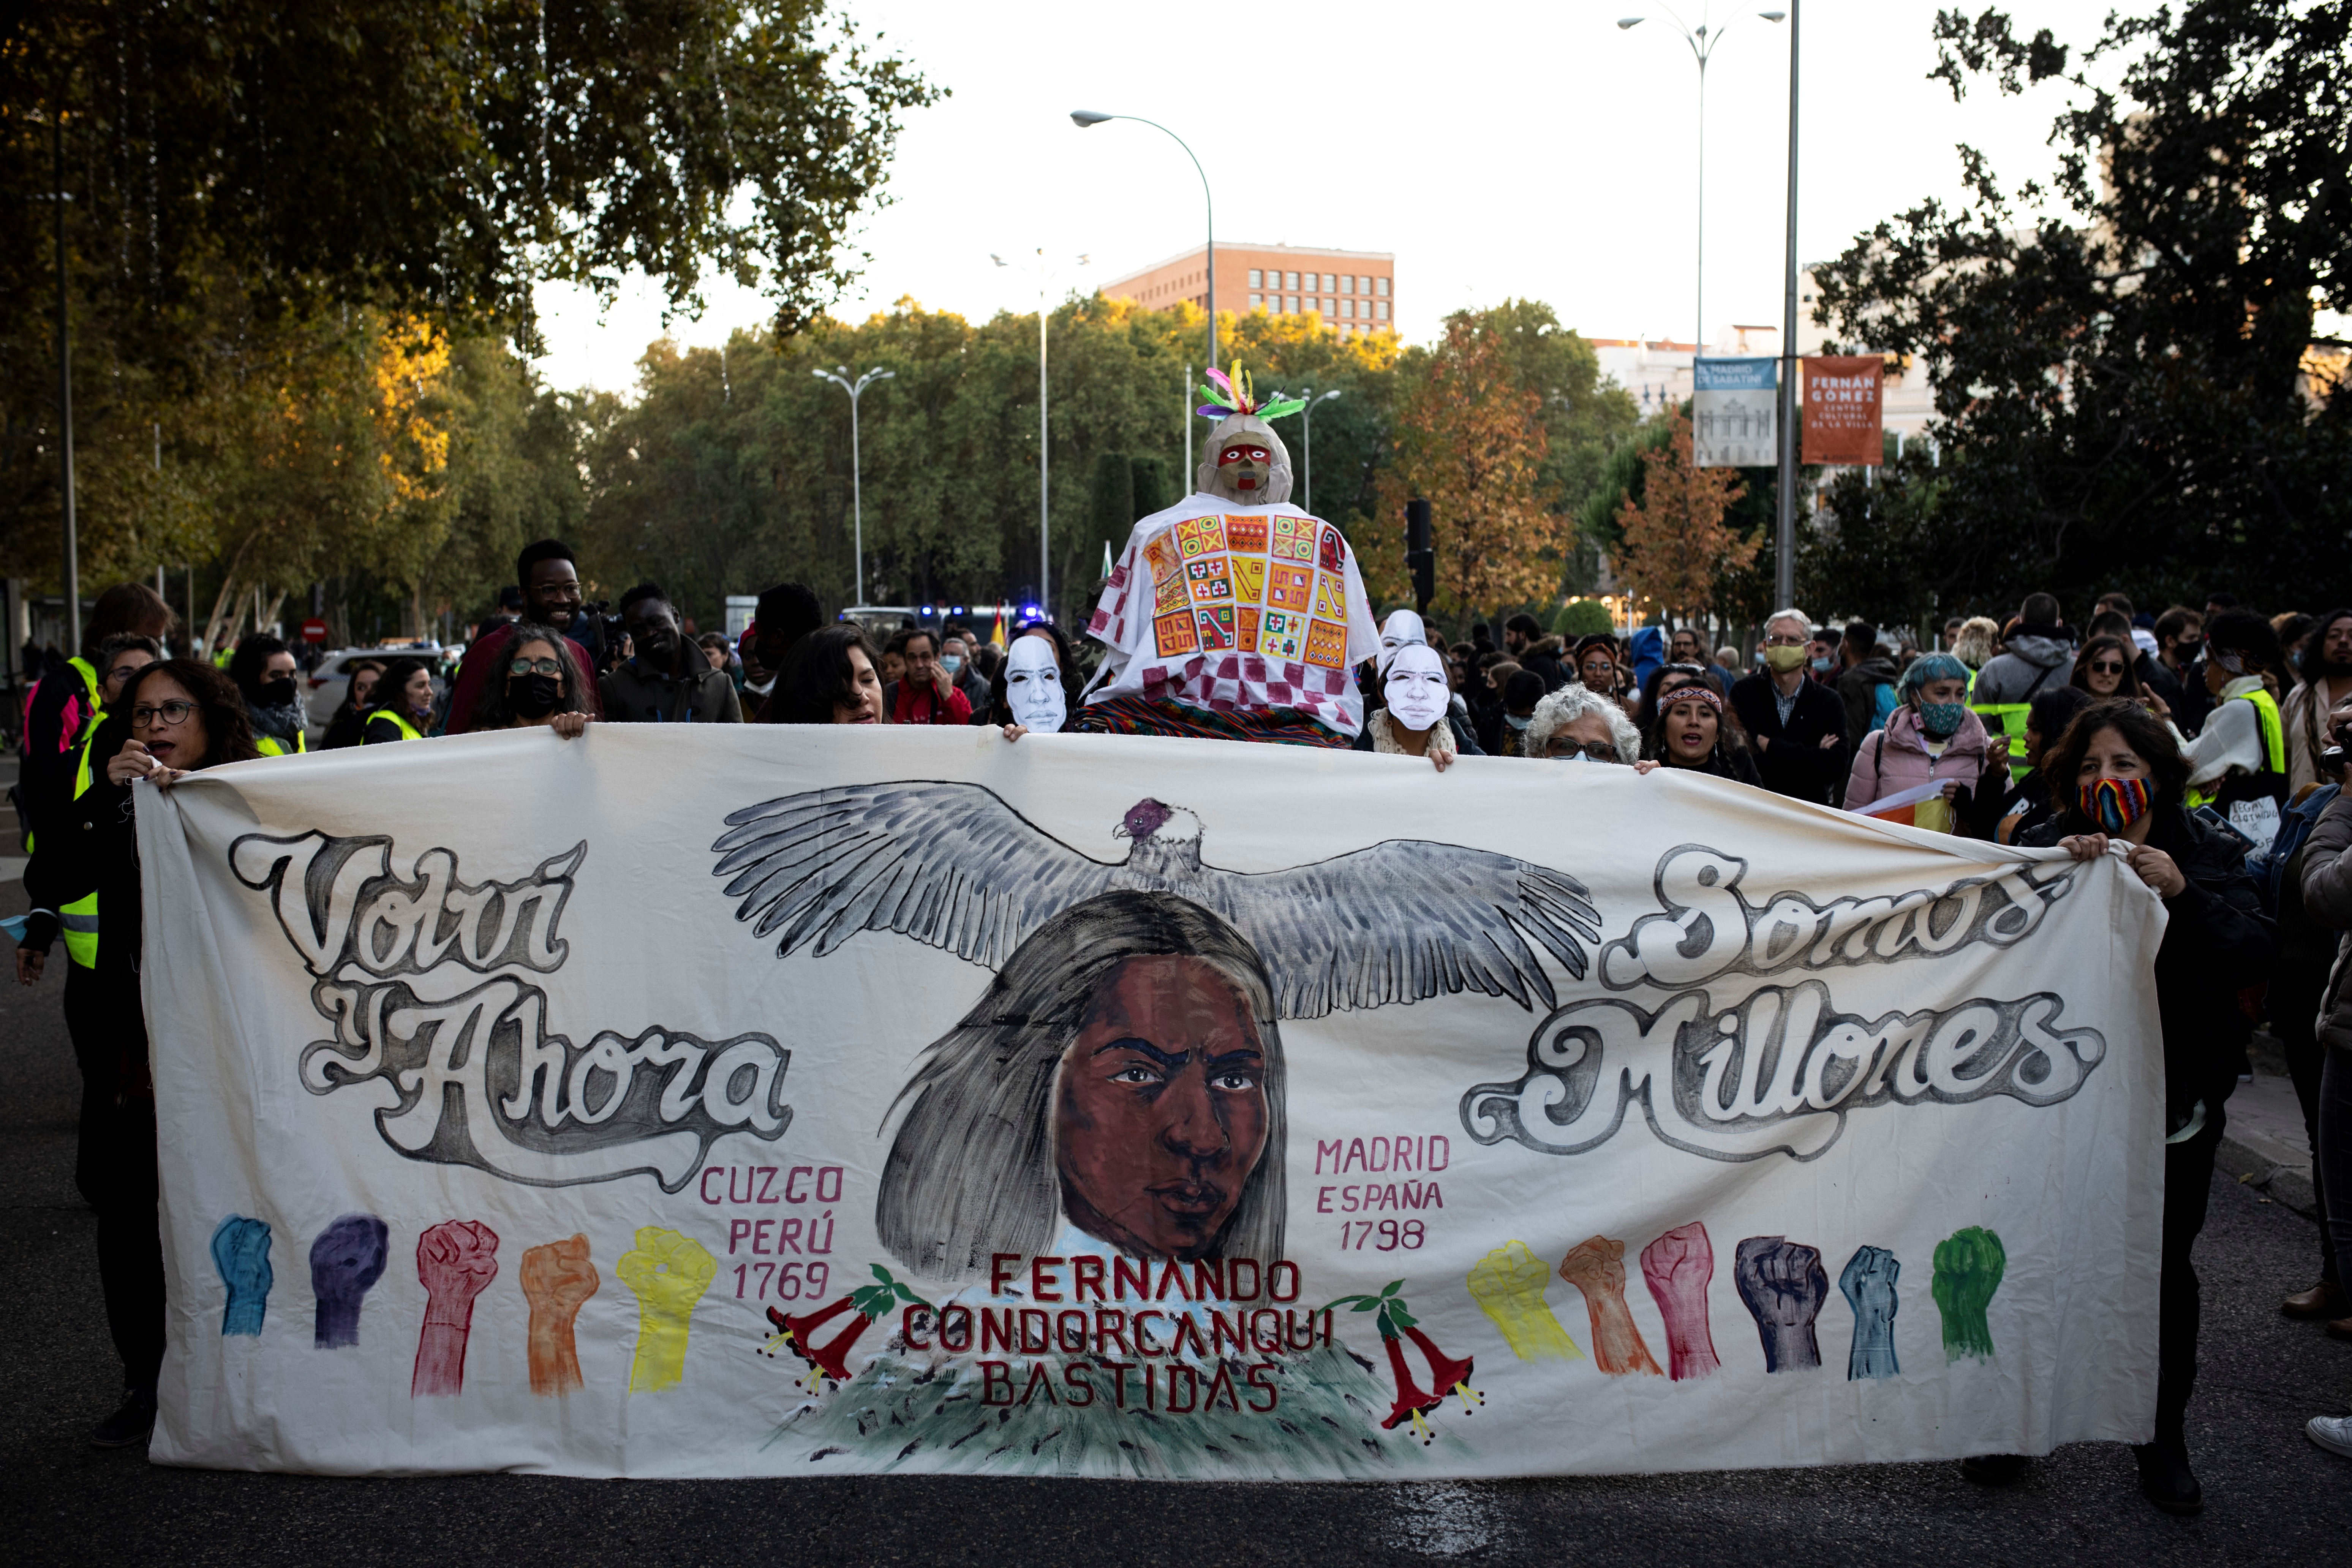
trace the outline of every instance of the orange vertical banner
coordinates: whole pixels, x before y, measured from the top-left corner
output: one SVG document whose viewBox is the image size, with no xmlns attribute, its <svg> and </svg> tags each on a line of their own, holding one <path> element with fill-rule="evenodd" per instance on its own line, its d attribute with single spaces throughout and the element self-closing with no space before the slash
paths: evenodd
<svg viewBox="0 0 2352 1568">
<path fill-rule="evenodd" d="M 1803 357 L 1802 463 L 1809 465 L 1877 466 L 1883 461 L 1883 390 L 1885 362 L 1880 355 Z"/>
</svg>

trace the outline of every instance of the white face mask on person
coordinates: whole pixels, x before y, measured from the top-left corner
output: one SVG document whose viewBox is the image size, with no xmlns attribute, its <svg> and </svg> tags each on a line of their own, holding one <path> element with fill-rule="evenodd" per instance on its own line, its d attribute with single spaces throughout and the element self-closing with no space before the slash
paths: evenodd
<svg viewBox="0 0 2352 1568">
<path fill-rule="evenodd" d="M 1057 732 L 1067 717 L 1066 698 L 1058 667 L 1058 658 L 1055 644 L 1047 637 L 1032 635 L 1016 637 L 1006 657 L 1006 703 L 1015 721 L 1033 732 Z"/>
<path fill-rule="evenodd" d="M 1381 650 L 1378 660 L 1380 672 L 1385 677 L 1399 649 L 1409 647 L 1427 647 L 1426 628 L 1422 617 L 1414 611 L 1400 609 L 1391 613 L 1383 625 L 1381 638 Z"/>
<path fill-rule="evenodd" d="M 1433 649 L 1424 644 L 1409 644 L 1398 649 L 1389 663 L 1382 692 L 1392 721 L 1413 732 L 1424 731 L 1443 720 L 1449 704 L 1449 689 L 1444 662 Z"/>
</svg>

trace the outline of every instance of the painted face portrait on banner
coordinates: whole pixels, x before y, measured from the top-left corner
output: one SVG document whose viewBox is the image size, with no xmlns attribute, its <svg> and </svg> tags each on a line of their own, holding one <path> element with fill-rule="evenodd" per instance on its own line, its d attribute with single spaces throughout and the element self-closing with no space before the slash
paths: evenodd
<svg viewBox="0 0 2352 1568">
<path fill-rule="evenodd" d="M 1067 717 L 1066 697 L 1055 643 L 1047 637 L 1026 635 L 1016 637 L 1007 654 L 1005 675 L 1006 703 L 1015 721 L 1033 732 L 1060 731 Z"/>
<path fill-rule="evenodd" d="M 1412 610 L 1399 609 L 1390 614 L 1382 626 L 1381 638 L 1381 651 L 1379 659 L 1380 671 L 1385 676 L 1394 657 L 1402 647 L 1427 645 L 1426 628 L 1422 616 Z"/>
<path fill-rule="evenodd" d="M 1450 693 L 1444 665 L 1435 650 L 1422 642 L 1399 648 L 1388 663 L 1383 686 L 1384 699 L 1392 721 L 1418 733 L 1444 720 L 1449 702 Z"/>
</svg>

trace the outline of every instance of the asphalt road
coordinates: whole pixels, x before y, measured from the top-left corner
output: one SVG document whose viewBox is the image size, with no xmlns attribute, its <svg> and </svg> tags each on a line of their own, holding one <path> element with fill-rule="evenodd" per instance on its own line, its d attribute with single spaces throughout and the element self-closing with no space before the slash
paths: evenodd
<svg viewBox="0 0 2352 1568">
<path fill-rule="evenodd" d="M 0 990 L 0 1300 L 13 1301 L 16 1327 L 0 1377 L 0 1559 L 30 1563 L 499 1563 L 501 1567 L 689 1564 L 1152 1563 L 1402 1563 L 1422 1560 L 1559 1563 L 2322 1563 L 2346 1561 L 2352 1532 L 2352 1462 L 2316 1450 L 2301 1433 L 2305 1417 L 2352 1406 L 2352 1348 L 2277 1314 L 2278 1297 L 2315 1277 L 2313 1224 L 2223 1173 L 2198 1257 L 2206 1289 L 2205 1357 L 2189 1437 L 2210 1506 L 2194 1521 L 2162 1517 L 2137 1497 L 2126 1447 L 2078 1444 L 2036 1463 L 2021 1485 L 1987 1492 L 1942 1464 L 1479 1484 L 1250 1486 L 926 1479 L 620 1482 L 515 1476 L 363 1480 L 197 1472 L 151 1467 L 141 1450 L 97 1451 L 85 1437 L 118 1398 L 120 1371 L 103 1324 L 89 1215 L 70 1186 L 77 1080 L 51 979 L 37 991 Z M 0 883 L 0 913 L 22 912 L 21 886 Z"/>
</svg>

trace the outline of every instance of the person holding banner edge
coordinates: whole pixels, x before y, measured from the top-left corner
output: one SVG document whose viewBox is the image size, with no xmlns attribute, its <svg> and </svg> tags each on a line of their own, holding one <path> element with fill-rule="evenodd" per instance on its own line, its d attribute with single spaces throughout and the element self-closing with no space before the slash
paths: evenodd
<svg viewBox="0 0 2352 1568">
<path fill-rule="evenodd" d="M 100 1175 L 93 1181 L 101 1283 L 112 1337 L 125 1365 L 123 1404 L 91 1434 L 100 1447 L 127 1447 L 146 1441 L 156 1415 L 156 1386 L 164 1348 L 164 1277 L 159 1228 L 155 1109 L 139 973 L 143 922 L 131 785 L 141 779 L 166 787 L 190 771 L 257 756 L 243 696 L 225 675 L 194 660 L 173 659 L 146 665 L 131 673 L 91 742 L 92 784 L 58 818 L 61 830 L 37 847 L 23 876 L 34 910 L 17 952 L 20 983 L 37 981 L 60 925 L 55 912 L 95 892 L 108 914 L 110 936 L 100 947 L 93 978 L 100 982 L 94 1064 L 110 1059 L 111 1079 L 96 1116 L 83 1121 L 84 1158 Z"/>
<path fill-rule="evenodd" d="M 2201 1299 L 2190 1251 L 2204 1224 L 2215 1160 L 2226 1121 L 2223 1103 L 2236 1086 L 2236 1060 L 2252 1031 L 2237 996 L 2268 979 L 2275 960 L 2275 937 L 2235 837 L 2201 822 L 2183 805 L 2191 773 L 2168 727 L 2130 699 L 2097 702 L 2079 714 L 2045 758 L 2054 797 L 2068 801 L 2060 816 L 2020 837 L 2032 847 L 2060 847 L 2084 862 L 2120 849 L 2135 875 L 2164 902 L 2168 921 L 2153 970 L 2166 1066 L 2167 1142 L 2159 1285 L 2158 1384 L 2153 1438 L 2135 1448 L 2143 1495 L 2168 1514 L 2196 1514 L 2204 1503 L 2185 1448 L 2185 1413 L 2195 1374 Z M 2023 1457 L 2003 1454 L 1963 1460 L 1964 1474 L 1988 1485 L 2015 1479 L 2023 1470 Z"/>
</svg>

